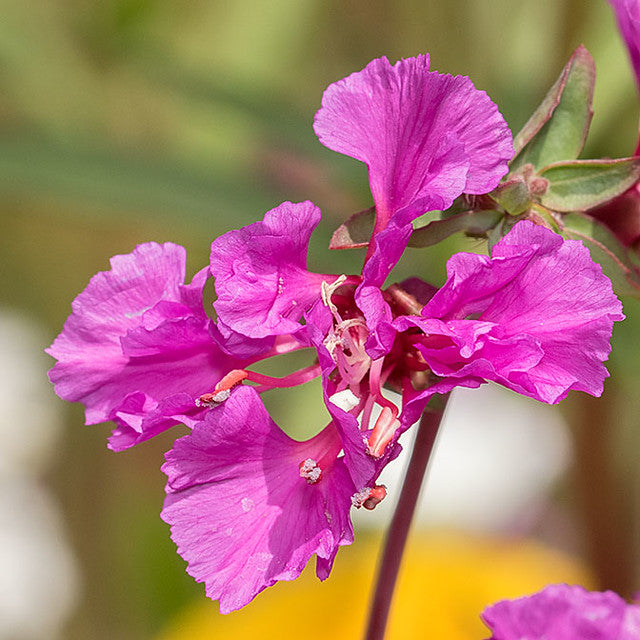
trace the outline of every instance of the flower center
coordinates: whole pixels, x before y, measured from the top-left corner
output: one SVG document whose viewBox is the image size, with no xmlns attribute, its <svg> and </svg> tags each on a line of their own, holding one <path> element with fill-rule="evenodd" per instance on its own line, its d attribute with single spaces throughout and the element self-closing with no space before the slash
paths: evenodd
<svg viewBox="0 0 640 640">
<path fill-rule="evenodd" d="M 354 288 L 341 294 L 338 290 L 344 285 L 347 276 L 341 275 L 332 283 L 322 282 L 322 300 L 331 312 L 333 317 L 333 324 L 323 342 L 337 366 L 341 381 L 338 391 L 349 388 L 356 392 L 358 386 L 368 372 L 371 364 L 371 360 L 364 347 L 369 334 L 366 323 L 362 314 L 355 304 L 353 297 Z"/>
</svg>

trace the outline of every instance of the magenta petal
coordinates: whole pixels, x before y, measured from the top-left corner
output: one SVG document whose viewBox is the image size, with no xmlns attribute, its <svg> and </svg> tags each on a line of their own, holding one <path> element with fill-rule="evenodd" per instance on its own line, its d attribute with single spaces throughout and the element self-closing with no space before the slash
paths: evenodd
<svg viewBox="0 0 640 640">
<path fill-rule="evenodd" d="M 110 450 L 121 451 L 147 440 L 164 431 L 169 427 L 182 423 L 192 427 L 201 418 L 208 409 L 196 407 L 193 396 L 185 393 L 175 394 L 159 402 L 146 394 L 137 392 L 127 396 L 118 407 L 112 411 L 110 418 L 116 425 L 108 441 Z"/>
<path fill-rule="evenodd" d="M 209 327 L 209 331 L 212 338 L 226 354 L 235 357 L 245 359 L 258 359 L 272 349 L 275 341 L 275 336 L 268 336 L 261 338 L 252 338 L 232 330 L 219 320 L 215 323 L 211 323 Z"/>
<path fill-rule="evenodd" d="M 318 557 L 318 575 L 325 578 L 339 546 L 352 543 L 353 535 L 349 514 L 354 487 L 342 460 L 334 458 L 342 445 L 332 425 L 308 442 L 295 442 L 281 431 L 268 415 L 255 390 L 249 387 L 238 387 L 223 405 L 211 410 L 190 434 L 176 441 L 162 470 L 168 475 L 167 496 L 161 517 L 171 526 L 171 534 L 180 554 L 188 563 L 188 572 L 199 582 L 205 582 L 207 597 L 220 600 L 220 612 L 226 613 L 244 606 L 262 590 L 278 581 L 296 579 L 314 552 Z M 323 469 L 318 480 L 311 483 L 301 475 L 299 464 L 310 458 Z"/>
<path fill-rule="evenodd" d="M 58 360 L 49 375 L 59 396 L 69 401 L 81 401 L 86 407 L 86 422 L 90 424 L 117 418 L 119 410 L 140 434 L 132 439 L 146 439 L 144 424 L 146 415 L 154 412 L 152 434 L 172 426 L 177 420 L 168 418 L 158 425 L 158 403 L 176 394 L 189 394 L 193 399 L 210 390 L 225 373 L 246 363 L 224 354 L 209 335 L 209 320 L 202 308 L 202 290 L 207 278 L 207 271 L 198 272 L 190 286 L 184 284 L 186 254 L 183 248 L 169 243 L 162 245 L 149 243 L 138 246 L 131 254 L 116 256 L 111 259 L 111 270 L 94 275 L 87 287 L 73 302 L 73 311 L 62 331 L 47 352 Z M 138 411 L 131 412 L 134 403 Z"/>
<path fill-rule="evenodd" d="M 399 61 L 393 67 L 385 57 L 374 60 L 363 69 L 329 86 L 323 95 L 322 106 L 315 116 L 314 128 L 321 142 L 329 148 L 365 162 L 369 169 L 370 184 L 378 216 L 386 220 L 403 209 L 403 224 L 429 210 L 449 207 L 455 198 L 463 192 L 478 194 L 490 191 L 507 171 L 507 162 L 513 154 L 511 134 L 496 106 L 485 93 L 476 89 L 468 78 L 430 72 L 428 55 Z"/>
<path fill-rule="evenodd" d="M 626 604 L 622 598 L 613 592 L 589 592 L 577 585 L 558 584 L 548 586 L 537 594 L 512 600 L 505 600 L 488 607 L 481 616 L 493 633 L 491 640 L 536 640 L 543 638 L 558 640 L 630 640 L 637 636 L 632 634 L 640 628 L 636 626 L 640 607 Z"/>
<path fill-rule="evenodd" d="M 300 203 L 285 202 L 265 214 L 264 219 L 241 229 L 231 231 L 214 241 L 211 248 L 211 272 L 214 276 L 217 296 L 214 306 L 221 321 L 232 330 L 253 338 L 292 333 L 300 329 L 299 320 L 304 312 L 320 295 L 320 286 L 325 276 L 307 271 L 306 264 L 309 239 L 321 216 L 319 209 L 309 201 Z"/>
<path fill-rule="evenodd" d="M 603 363 L 608 358 L 613 322 L 624 318 L 622 308 L 600 266 L 592 261 L 588 251 L 579 241 L 566 241 L 546 228 L 524 221 L 518 223 L 494 248 L 492 258 L 471 254 L 456 254 L 447 264 L 448 280 L 423 309 L 423 319 L 439 319 L 447 326 L 450 321 L 485 322 L 499 326 L 499 333 L 491 332 L 496 340 L 518 341 L 522 349 L 525 345 L 524 339 L 533 339 L 543 354 L 538 363 L 533 366 L 525 351 L 517 351 L 524 359 L 515 359 L 509 373 L 508 358 L 502 358 L 502 383 L 519 392 L 547 403 L 554 403 L 564 398 L 571 389 L 581 390 L 597 396 L 602 393 L 604 380 L 608 375 Z M 468 362 L 470 356 L 460 351 L 459 365 Z M 453 323 L 457 332 L 463 325 Z M 498 347 L 493 341 L 492 350 Z M 478 349 L 469 352 L 477 355 Z M 489 346 L 485 339 L 483 347 Z"/>
<path fill-rule="evenodd" d="M 381 289 L 387 277 L 402 255 L 406 247 L 413 228 L 410 223 L 399 227 L 396 219 L 392 219 L 388 226 L 373 237 L 374 249 L 373 253 L 364 265 L 362 274 L 363 280 L 356 293 L 355 299 L 365 318 L 370 331 L 370 335 L 367 344 L 367 351 L 372 358 L 376 359 L 386 354 L 391 348 L 395 335 L 395 329 L 391 326 L 392 313 L 388 303 L 384 300 Z"/>
</svg>

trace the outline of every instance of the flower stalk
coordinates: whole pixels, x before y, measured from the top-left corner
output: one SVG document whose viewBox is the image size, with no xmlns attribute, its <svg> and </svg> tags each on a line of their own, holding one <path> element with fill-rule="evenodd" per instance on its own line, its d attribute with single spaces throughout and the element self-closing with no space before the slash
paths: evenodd
<svg viewBox="0 0 640 640">
<path fill-rule="evenodd" d="M 383 640 L 398 573 L 409 530 L 427 466 L 430 458 L 450 394 L 444 394 L 436 399 L 423 412 L 418 426 L 414 445 L 392 521 L 388 530 L 380 562 L 374 594 L 371 603 L 365 640 Z"/>
</svg>

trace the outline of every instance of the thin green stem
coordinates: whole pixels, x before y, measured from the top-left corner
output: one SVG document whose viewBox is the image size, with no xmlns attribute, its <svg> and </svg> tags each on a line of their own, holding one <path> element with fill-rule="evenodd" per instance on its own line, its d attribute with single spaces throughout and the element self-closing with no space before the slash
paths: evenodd
<svg viewBox="0 0 640 640">
<path fill-rule="evenodd" d="M 380 562 L 375 590 L 370 610 L 365 640 L 383 640 L 398 572 L 413 515 L 425 473 L 449 396 L 448 394 L 442 397 L 437 409 L 426 409 L 417 428 L 416 438 L 398 502 L 386 538 L 384 548 Z"/>
</svg>

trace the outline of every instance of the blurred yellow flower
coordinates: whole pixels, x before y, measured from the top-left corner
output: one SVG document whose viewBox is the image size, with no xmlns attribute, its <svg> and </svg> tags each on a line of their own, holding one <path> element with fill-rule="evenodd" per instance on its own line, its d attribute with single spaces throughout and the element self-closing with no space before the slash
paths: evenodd
<svg viewBox="0 0 640 640">
<path fill-rule="evenodd" d="M 530 540 L 472 537 L 452 532 L 416 533 L 412 535 L 405 555 L 391 613 L 387 635 L 390 640 L 422 637 L 446 640 L 479 640 L 490 635 L 478 616 L 486 606 L 500 599 L 516 597 L 539 590 L 548 583 L 565 582 L 592 586 L 592 580 L 587 570 L 575 559 Z M 203 598 L 176 618 L 156 640 L 208 640 L 212 638 L 231 640 L 258 637 L 262 640 L 315 637 L 351 640 L 362 636 L 380 547 L 380 537 L 359 537 L 357 543 L 340 551 L 330 579 L 319 584 L 309 566 L 298 581 L 279 584 L 265 591 L 243 610 L 226 616 L 218 614 L 216 605 Z"/>
</svg>

